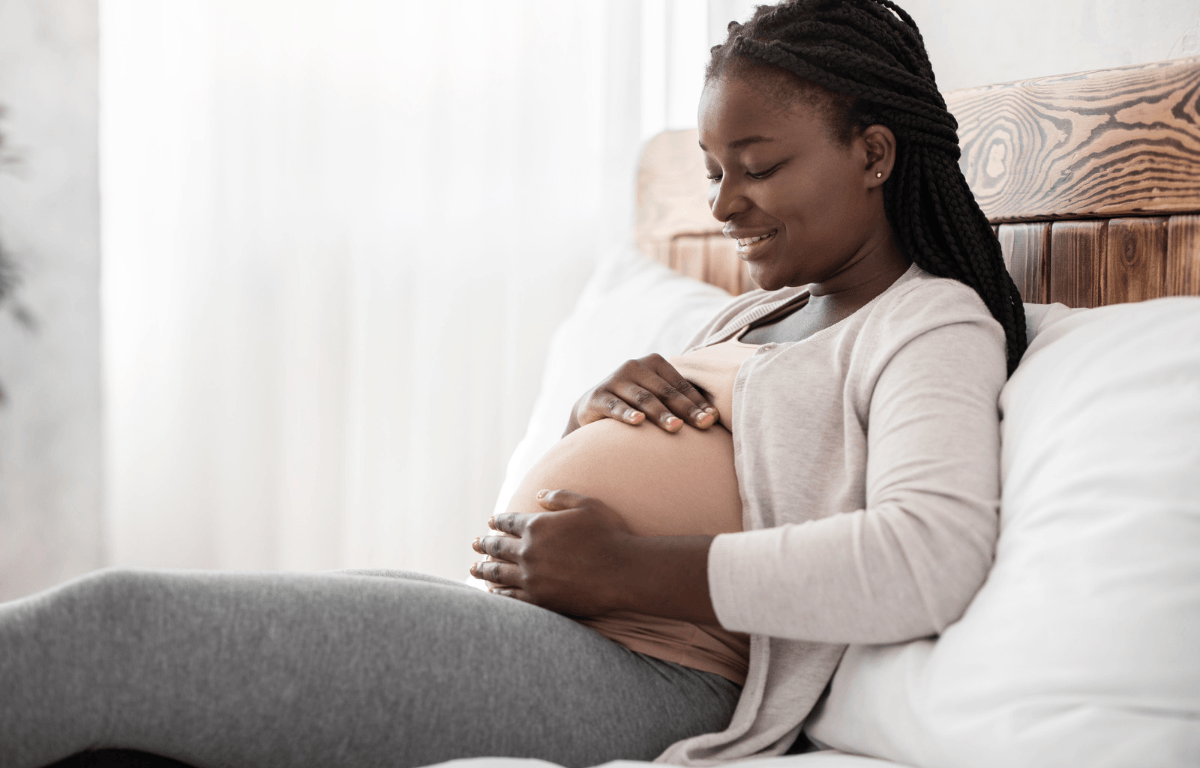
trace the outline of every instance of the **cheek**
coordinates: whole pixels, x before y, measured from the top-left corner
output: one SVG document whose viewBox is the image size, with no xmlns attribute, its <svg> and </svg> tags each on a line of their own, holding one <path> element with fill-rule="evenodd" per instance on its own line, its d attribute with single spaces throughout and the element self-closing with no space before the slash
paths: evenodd
<svg viewBox="0 0 1200 768">
<path fill-rule="evenodd" d="M 808 227 L 817 218 L 823 215 L 827 193 L 820 177 L 809 173 L 797 173 L 781 179 L 763 190 L 758 202 L 759 206 L 783 222 L 800 222 Z"/>
<path fill-rule="evenodd" d="M 771 201 L 781 220 L 799 225 L 807 238 L 827 239 L 829 235 L 845 226 L 855 218 L 855 203 L 843 179 L 814 174 L 775 192 Z"/>
<path fill-rule="evenodd" d="M 836 224 L 838 228 L 854 227 L 861 220 L 866 202 L 866 195 L 858 173 L 839 164 L 821 175 L 821 182 L 818 188 L 812 190 L 807 198 L 812 210 L 820 215 L 822 220 L 832 227 Z"/>
</svg>

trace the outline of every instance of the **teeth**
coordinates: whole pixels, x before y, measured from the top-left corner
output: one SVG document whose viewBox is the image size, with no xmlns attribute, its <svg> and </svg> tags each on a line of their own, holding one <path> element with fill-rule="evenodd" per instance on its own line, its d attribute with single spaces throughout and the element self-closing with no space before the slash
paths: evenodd
<svg viewBox="0 0 1200 768">
<path fill-rule="evenodd" d="M 750 238 L 737 240 L 738 245 L 744 247 L 772 236 L 775 232 L 773 231 L 763 235 Z"/>
</svg>

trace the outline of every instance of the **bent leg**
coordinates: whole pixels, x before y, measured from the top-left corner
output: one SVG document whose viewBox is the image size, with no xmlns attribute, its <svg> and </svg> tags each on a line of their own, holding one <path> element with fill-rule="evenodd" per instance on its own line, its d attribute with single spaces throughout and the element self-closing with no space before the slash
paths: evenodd
<svg viewBox="0 0 1200 768">
<path fill-rule="evenodd" d="M 370 574 L 252 574 L 109 570 L 86 577 L 0 608 L 0 767 L 40 766 L 86 749 L 124 748 L 156 753 L 198 766 L 414 766 L 479 755 L 538 757 L 573 767 L 621 758 L 651 759 L 674 740 L 726 726 L 739 690 L 724 679 L 635 654 L 571 620 L 545 610 L 449 582 Z"/>
</svg>

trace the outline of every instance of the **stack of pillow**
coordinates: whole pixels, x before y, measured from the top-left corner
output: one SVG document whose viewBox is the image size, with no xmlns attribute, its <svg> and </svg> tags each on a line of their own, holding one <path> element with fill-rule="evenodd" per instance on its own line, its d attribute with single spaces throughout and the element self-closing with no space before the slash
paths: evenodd
<svg viewBox="0 0 1200 768">
<path fill-rule="evenodd" d="M 850 647 L 807 731 L 816 742 L 839 750 L 928 768 L 1200 766 L 1200 298 L 1174 298 L 1085 310 L 1068 310 L 1060 305 L 1027 307 L 1033 343 L 1002 393 L 1001 534 L 991 575 L 962 618 L 939 637 L 894 645 Z M 496 510 L 502 510 L 527 470 L 559 438 L 575 400 L 626 359 L 656 351 L 670 356 L 731 297 L 723 291 L 671 272 L 629 248 L 606 257 L 551 346 L 542 388 L 528 432 L 511 460 Z M 811 755 L 780 758 L 803 766 Z"/>
</svg>

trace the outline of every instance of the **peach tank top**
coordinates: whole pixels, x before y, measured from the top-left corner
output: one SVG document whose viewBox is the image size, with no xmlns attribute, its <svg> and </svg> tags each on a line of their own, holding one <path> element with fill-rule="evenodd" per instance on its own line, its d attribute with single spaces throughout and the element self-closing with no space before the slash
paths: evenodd
<svg viewBox="0 0 1200 768">
<path fill-rule="evenodd" d="M 733 424 L 733 384 L 740 366 L 758 347 L 733 339 L 668 359 L 681 374 L 699 388 L 719 411 L 719 423 L 704 431 L 688 426 L 673 435 L 651 424 L 630 425 L 608 418 L 580 427 L 560 441 L 528 472 L 507 511 L 523 513 L 543 511 L 534 498 L 539 489 L 569 489 L 602 500 L 622 517 L 636 535 L 714 535 L 742 530 L 742 506 L 734 467 Z M 744 684 L 749 656 L 748 636 L 718 627 L 628 612 L 619 612 L 581 622 L 634 651 L 725 677 L 740 685 Z"/>
</svg>

